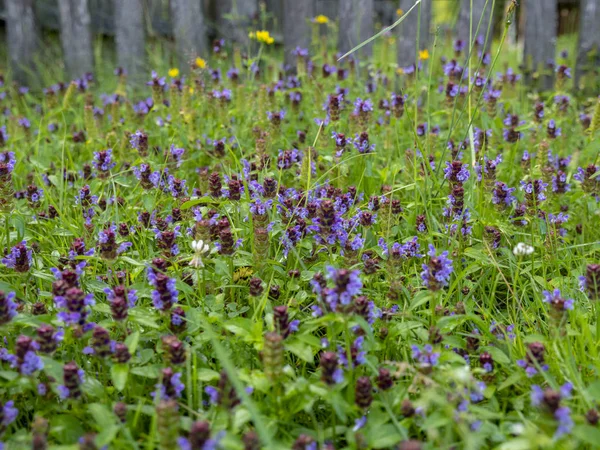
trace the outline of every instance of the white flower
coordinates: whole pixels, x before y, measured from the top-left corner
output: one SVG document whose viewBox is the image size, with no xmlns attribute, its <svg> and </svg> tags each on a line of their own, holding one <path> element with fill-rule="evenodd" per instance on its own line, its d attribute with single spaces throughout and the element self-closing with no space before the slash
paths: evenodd
<svg viewBox="0 0 600 450">
<path fill-rule="evenodd" d="M 210 249 L 209 245 L 200 240 L 196 241 L 192 241 L 191 245 L 193 252 L 194 250 L 194 255 L 190 261 L 189 265 L 193 267 L 198 268 L 204 267 L 204 262 L 203 264 L 202 258 L 203 254 L 207 253 Z"/>
<path fill-rule="evenodd" d="M 531 255 L 534 251 L 534 247 L 533 247 L 522 242 L 520 242 L 514 247 L 513 251 L 514 255 L 518 256 L 522 256 Z"/>
</svg>

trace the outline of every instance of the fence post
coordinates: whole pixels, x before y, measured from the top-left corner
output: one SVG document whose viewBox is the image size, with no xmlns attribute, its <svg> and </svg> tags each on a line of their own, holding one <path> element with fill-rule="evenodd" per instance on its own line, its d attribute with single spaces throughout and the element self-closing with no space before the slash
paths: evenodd
<svg viewBox="0 0 600 450">
<path fill-rule="evenodd" d="M 600 64 L 600 3 L 596 0 L 581 0 L 579 34 L 577 50 L 577 55 L 575 75 L 575 87 L 578 87 L 581 77 L 586 70 L 593 69 L 597 69 Z M 596 53 L 591 55 L 592 50 Z"/>
<path fill-rule="evenodd" d="M 462 0 L 460 7 L 456 29 L 457 33 L 457 38 L 468 44 L 464 48 L 469 48 L 468 43 L 471 35 L 474 42 L 481 35 L 485 41 L 489 24 L 492 23 L 490 13 L 492 12 L 493 0 Z M 493 30 L 490 30 L 490 34 L 487 43 L 486 48 L 490 47 L 493 35 Z M 471 1 L 472 1 L 472 32 L 470 32 L 471 16 Z"/>
<path fill-rule="evenodd" d="M 523 2 L 525 20 L 524 25 L 524 58 L 523 65 L 525 69 L 526 80 L 531 81 L 533 72 L 539 74 L 539 87 L 544 90 L 552 89 L 553 84 L 554 74 L 548 66 L 549 61 L 554 63 L 556 47 L 557 19 L 556 2 L 545 0 L 527 0 L 527 2 Z"/>
<path fill-rule="evenodd" d="M 37 48 L 38 31 L 34 8 L 34 0 L 6 0 L 5 4 L 6 8 L 6 22 L 8 47 L 13 78 L 21 84 L 26 84 L 28 76 L 28 70 L 32 70 L 34 54 Z"/>
<path fill-rule="evenodd" d="M 311 40 L 311 34 L 310 19 L 314 17 L 315 6 L 313 0 L 283 0 L 283 29 L 284 41 L 285 65 L 294 66 L 296 60 L 293 52 L 297 47 L 308 48 Z"/>
<path fill-rule="evenodd" d="M 219 0 L 216 5 L 217 22 L 218 28 L 217 30 L 219 35 L 239 43 L 244 44 L 249 42 L 248 34 L 250 26 L 255 22 L 258 17 L 258 4 L 257 0 Z M 230 15 L 228 18 L 224 17 L 224 13 Z"/>
<path fill-rule="evenodd" d="M 417 50 L 425 49 L 429 43 L 430 33 L 431 17 L 432 13 L 431 0 L 422 0 L 419 6 L 412 10 L 410 14 L 396 27 L 397 39 L 397 61 L 399 67 L 404 67 L 415 63 L 415 59 Z M 414 5 L 416 0 L 400 0 L 400 10 L 404 14 Z M 417 31 L 419 34 L 419 48 L 416 50 L 417 40 Z M 419 18 L 419 9 L 420 11 L 420 21 Z"/>
<path fill-rule="evenodd" d="M 339 15 L 338 50 L 344 54 L 373 35 L 373 19 L 374 9 L 373 0 L 339 0 Z M 372 44 L 368 44 L 359 50 L 359 55 L 365 57 L 370 57 L 372 54 Z"/>
<path fill-rule="evenodd" d="M 143 7 L 142 0 L 114 0 L 115 30 L 115 36 L 117 51 L 117 57 L 118 65 L 126 70 L 128 74 L 128 79 L 133 80 L 138 79 L 142 74 L 145 57 Z"/>
<path fill-rule="evenodd" d="M 170 0 L 171 21 L 176 44 L 176 50 L 180 66 L 183 71 L 187 71 L 191 62 L 195 57 L 200 56 L 206 57 L 208 47 L 205 20 L 202 8 L 202 3 L 198 0 Z"/>
<path fill-rule="evenodd" d="M 58 0 L 60 24 L 60 34 L 66 65 L 68 75 L 72 78 L 77 78 L 88 72 L 93 72 L 93 60 L 91 26 L 91 19 L 87 0 Z"/>
</svg>

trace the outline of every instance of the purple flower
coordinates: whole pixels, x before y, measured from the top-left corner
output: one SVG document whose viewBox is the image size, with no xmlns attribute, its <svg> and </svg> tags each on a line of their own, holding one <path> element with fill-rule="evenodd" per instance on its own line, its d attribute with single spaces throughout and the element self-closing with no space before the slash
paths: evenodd
<svg viewBox="0 0 600 450">
<path fill-rule="evenodd" d="M 435 366 L 439 363 L 440 352 L 434 352 L 433 347 L 429 344 L 425 344 L 422 349 L 417 345 L 411 345 L 412 357 L 420 363 L 420 364 L 428 366 Z"/>
<path fill-rule="evenodd" d="M 338 304 L 349 305 L 351 302 L 354 296 L 360 295 L 362 288 L 362 282 L 360 278 L 360 271 L 356 270 L 352 271 L 345 269 L 337 269 L 331 266 L 327 266 L 326 271 L 326 278 L 336 286 L 330 289 L 325 289 L 323 292 L 325 301 L 333 311 Z"/>
<path fill-rule="evenodd" d="M 186 149 L 182 148 L 178 148 L 173 144 L 171 144 L 169 151 L 168 158 L 176 162 L 176 167 L 180 166 L 182 162 L 182 157 Z"/>
<path fill-rule="evenodd" d="M 441 255 L 437 256 L 435 247 L 430 243 L 428 255 L 430 259 L 428 263 L 422 265 L 422 270 L 421 275 L 424 285 L 432 291 L 436 291 L 448 285 L 449 278 L 453 270 L 452 260 L 448 259 L 448 251 L 441 252 Z"/>
<path fill-rule="evenodd" d="M 444 174 L 446 179 L 452 182 L 457 182 L 462 183 L 466 182 L 469 178 L 470 174 L 468 170 L 468 164 L 463 164 L 459 161 L 455 161 L 451 162 L 446 162 L 446 168 L 444 168 Z"/>
<path fill-rule="evenodd" d="M 357 98 L 354 103 L 354 109 L 353 114 L 358 115 L 371 112 L 373 111 L 373 104 L 371 100 L 369 99 L 362 100 L 361 98 Z"/>
<path fill-rule="evenodd" d="M 11 321 L 17 314 L 17 306 L 14 300 L 17 295 L 13 292 L 6 294 L 0 290 L 0 325 L 3 325 Z"/>
<path fill-rule="evenodd" d="M 505 183 L 501 182 L 496 182 L 493 190 L 492 191 L 492 203 L 499 206 L 504 207 L 510 206 L 515 202 L 516 198 L 512 194 L 515 190 L 515 188 L 509 188 Z"/>
<path fill-rule="evenodd" d="M 22 241 L 22 242 L 12 247 L 10 254 L 3 258 L 2 259 L 2 263 L 8 268 L 14 269 L 17 272 L 22 273 L 28 271 L 32 263 L 32 253 L 31 249 L 28 249 L 26 241 Z"/>
<path fill-rule="evenodd" d="M 33 374 L 34 372 L 42 370 L 44 368 L 44 364 L 41 359 L 34 351 L 30 350 L 25 355 L 22 363 L 20 367 L 20 371 L 22 375 L 29 376 Z"/>
<path fill-rule="evenodd" d="M 155 288 L 152 292 L 151 295 L 154 307 L 161 311 L 167 311 L 177 302 L 178 296 L 178 292 L 175 286 L 176 282 L 176 278 L 170 278 L 165 274 L 161 272 L 155 272 L 153 268 L 149 267 L 147 271 L 148 282 Z"/>
<path fill-rule="evenodd" d="M 18 409 L 14 407 L 14 401 L 8 400 L 2 407 L 2 420 L 0 424 L 3 428 L 8 427 L 11 423 L 15 421 L 19 411 Z"/>
<path fill-rule="evenodd" d="M 558 423 L 558 426 L 556 430 L 554 435 L 555 439 L 570 433 L 574 425 L 574 423 L 571 417 L 571 413 L 570 408 L 566 407 L 559 407 L 554 413 L 554 417 Z"/>
<path fill-rule="evenodd" d="M 555 290 L 551 292 L 547 291 L 543 291 L 542 295 L 544 297 L 543 301 L 549 304 L 555 308 L 561 310 L 573 310 L 574 306 L 574 299 L 565 299 L 563 298 L 559 289 L 555 289 Z"/>
<path fill-rule="evenodd" d="M 112 159 L 112 149 L 107 149 L 107 150 L 96 152 L 94 152 L 94 156 L 93 160 L 92 165 L 95 169 L 102 173 L 106 173 L 116 166 L 116 164 Z"/>
</svg>

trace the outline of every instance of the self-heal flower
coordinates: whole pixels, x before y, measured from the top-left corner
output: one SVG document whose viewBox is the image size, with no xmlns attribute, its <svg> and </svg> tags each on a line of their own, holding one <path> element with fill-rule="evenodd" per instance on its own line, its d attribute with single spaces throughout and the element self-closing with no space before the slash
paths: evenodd
<svg viewBox="0 0 600 450">
<path fill-rule="evenodd" d="M 164 273 L 156 271 L 151 267 L 148 267 L 147 274 L 149 284 L 155 288 L 152 292 L 151 295 L 154 307 L 161 311 L 168 311 L 177 302 L 178 296 L 178 292 L 175 286 L 176 282 L 175 278 L 170 278 Z"/>
<path fill-rule="evenodd" d="M 470 174 L 468 170 L 468 164 L 463 164 L 459 161 L 455 161 L 451 162 L 446 162 L 446 166 L 444 170 L 445 179 L 449 180 L 452 183 L 465 183 L 469 178 Z"/>
<path fill-rule="evenodd" d="M 422 349 L 417 345 L 412 345 L 411 348 L 412 353 L 412 357 L 422 365 L 432 367 L 437 365 L 439 360 L 440 354 L 439 352 L 434 352 L 433 347 L 429 344 L 425 344 Z"/>
<path fill-rule="evenodd" d="M 586 293 L 591 300 L 596 300 L 600 299 L 600 264 L 587 264 L 585 275 L 579 277 L 580 290 Z"/>
<path fill-rule="evenodd" d="M 543 301 L 559 311 L 564 310 L 573 310 L 574 306 L 574 299 L 567 299 L 563 298 L 559 289 L 556 289 L 551 292 L 547 291 L 543 291 Z"/>
<path fill-rule="evenodd" d="M 437 291 L 448 285 L 449 278 L 453 270 L 452 260 L 448 259 L 448 251 L 442 252 L 438 257 L 437 255 L 435 247 L 430 243 L 428 255 L 430 258 L 428 263 L 422 265 L 421 277 L 425 286 L 432 291 Z"/>
<path fill-rule="evenodd" d="M 0 290 L 0 326 L 6 324 L 12 320 L 17 314 L 17 306 L 14 300 L 16 298 L 16 294 L 14 292 L 6 293 Z"/>
<path fill-rule="evenodd" d="M 6 257 L 2 258 L 2 263 L 8 268 L 14 269 L 16 272 L 23 273 L 28 271 L 32 263 L 32 250 L 27 247 L 27 241 L 22 241 L 22 242 L 14 246 Z"/>
<path fill-rule="evenodd" d="M 0 401 L 0 414 L 1 418 L 0 425 L 0 429 L 4 429 L 14 422 L 18 415 L 19 411 L 18 409 L 14 407 L 14 401 L 10 400 L 3 404 Z"/>
</svg>

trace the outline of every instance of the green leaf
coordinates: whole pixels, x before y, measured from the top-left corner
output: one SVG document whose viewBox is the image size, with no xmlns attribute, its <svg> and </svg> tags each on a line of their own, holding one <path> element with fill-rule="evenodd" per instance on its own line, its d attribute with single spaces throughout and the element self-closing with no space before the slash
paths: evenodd
<svg viewBox="0 0 600 450">
<path fill-rule="evenodd" d="M 159 366 L 153 365 L 155 366 L 145 366 L 135 367 L 131 369 L 131 373 L 135 375 L 141 376 L 147 378 L 155 379 L 159 377 Z"/>
<path fill-rule="evenodd" d="M 104 447 L 113 442 L 118 433 L 120 426 L 114 424 L 101 429 L 97 436 L 95 440 L 98 447 Z"/>
<path fill-rule="evenodd" d="M 197 370 L 197 374 L 196 377 L 198 381 L 206 382 L 211 381 L 218 379 L 219 379 L 220 375 L 219 372 L 215 371 L 211 369 L 203 368 Z"/>
<path fill-rule="evenodd" d="M 377 427 L 377 429 L 373 430 L 371 438 L 370 447 L 376 449 L 385 448 L 389 448 L 393 446 L 402 440 L 402 436 L 401 436 L 393 425 L 388 424 L 383 426 Z"/>
<path fill-rule="evenodd" d="M 64 414 L 62 415 L 50 415 L 50 434 L 61 444 L 67 445 L 70 444 L 76 444 L 79 438 L 84 434 L 84 430 L 82 427 L 82 421 L 71 415 Z"/>
<path fill-rule="evenodd" d="M 208 203 L 213 204 L 217 204 L 222 203 L 213 198 L 203 197 L 195 199 L 189 200 L 183 203 L 180 208 L 182 210 L 186 210 L 196 205 Z"/>
<path fill-rule="evenodd" d="M 599 380 L 590 384 L 587 388 L 588 395 L 594 400 L 597 402 L 600 402 L 600 380 Z"/>
<path fill-rule="evenodd" d="M 97 430 L 101 430 L 107 427 L 115 424 L 115 419 L 114 415 L 110 409 L 105 405 L 98 403 L 93 403 L 88 405 L 88 411 L 93 418 L 97 426 Z"/>
<path fill-rule="evenodd" d="M 506 388 L 515 384 L 521 379 L 523 375 L 522 372 L 518 371 L 512 374 L 498 387 L 498 391 L 500 391 Z"/>
<path fill-rule="evenodd" d="M 285 348 L 289 351 L 308 363 L 313 363 L 314 359 L 313 350 L 311 346 L 302 342 L 298 340 L 294 339 L 295 340 L 291 340 L 285 344 Z"/>
<path fill-rule="evenodd" d="M 508 356 L 500 349 L 496 347 L 488 346 L 482 348 L 482 351 L 483 350 L 489 353 L 493 358 L 494 362 L 498 363 L 505 366 L 510 365 L 511 362 Z"/>
<path fill-rule="evenodd" d="M 155 316 L 145 312 L 135 310 L 135 309 L 130 311 L 130 316 L 131 320 L 141 325 L 156 329 L 159 329 L 160 327 L 156 321 Z"/>
<path fill-rule="evenodd" d="M 125 343 L 127 346 L 130 354 L 135 354 L 139 341 L 140 337 L 140 333 L 139 331 L 135 331 L 126 338 Z"/>
<path fill-rule="evenodd" d="M 129 366 L 125 364 L 114 364 L 111 368 L 111 378 L 114 386 L 120 393 L 124 388 L 126 384 L 129 372 Z"/>
<path fill-rule="evenodd" d="M 576 427 L 573 431 L 573 435 L 595 448 L 599 445 L 600 441 L 600 431 L 598 428 L 588 425 L 584 424 Z"/>
</svg>

